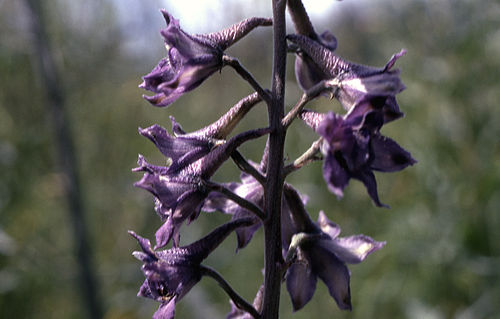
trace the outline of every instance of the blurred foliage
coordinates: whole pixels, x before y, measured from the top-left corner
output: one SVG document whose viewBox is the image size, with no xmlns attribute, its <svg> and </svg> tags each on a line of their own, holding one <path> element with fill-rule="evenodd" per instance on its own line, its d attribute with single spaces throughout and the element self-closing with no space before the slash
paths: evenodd
<svg viewBox="0 0 500 319">
<path fill-rule="evenodd" d="M 373 207 L 360 182 L 352 181 L 340 202 L 325 189 L 319 162 L 292 175 L 289 180 L 310 197 L 308 208 L 314 219 L 321 208 L 343 228 L 343 235 L 362 233 L 387 242 L 387 247 L 352 268 L 351 290 L 354 309 L 350 314 L 339 311 L 321 281 L 313 299 L 303 310 L 293 315 L 286 289 L 282 290 L 282 318 L 498 318 L 500 311 L 500 145 L 499 79 L 500 59 L 500 3 L 468 0 L 378 1 L 348 0 L 328 5 L 319 21 L 314 21 L 318 31 L 329 29 L 338 37 L 340 55 L 360 63 L 381 66 L 403 46 L 409 53 L 397 63 L 407 88 L 398 99 L 406 117 L 382 129 L 411 152 L 420 163 L 399 174 L 377 174 L 382 201 L 391 205 L 391 211 Z M 140 76 L 148 73 L 164 53 L 158 31 L 164 24 L 157 9 L 165 4 L 158 1 L 97 1 L 73 2 L 46 0 L 45 5 L 52 50 L 58 62 L 75 139 L 88 222 L 106 318 L 149 318 L 156 308 L 155 302 L 134 297 L 143 279 L 139 264 L 129 253 L 139 248 L 126 232 L 129 228 L 151 238 L 160 222 L 153 210 L 151 196 L 131 185 L 141 177 L 131 172 L 139 152 L 155 163 L 165 161 L 152 144 L 137 134 L 137 128 L 157 123 L 170 129 L 169 114 L 174 116 L 190 132 L 214 120 L 251 89 L 228 68 L 166 110 L 152 107 L 141 99 Z M 43 105 L 44 93 L 32 59 L 31 40 L 22 2 L 0 0 L 0 201 L 0 318 L 83 318 L 70 227 L 62 191 L 65 181 L 55 164 L 52 127 Z M 235 240 L 232 236 L 206 261 L 226 277 L 243 296 L 251 300 L 262 281 L 263 233 L 259 231 L 248 247 L 234 256 Z M 205 279 L 178 305 L 177 318 L 219 318 L 229 311 L 228 299 L 212 280 Z M 230 49 L 264 86 L 270 82 L 271 30 L 262 28 Z M 287 139 L 287 154 L 290 161 L 307 148 L 315 136 L 303 124 L 294 124 Z M 183 229 L 183 243 L 190 242 L 229 218 L 220 214 L 202 214 L 198 220 Z M 240 10 L 236 1 L 209 23 L 225 26 L 251 14 Z M 238 129 L 267 125 L 264 105 L 256 107 Z M 300 94 L 293 76 L 293 59 L 290 55 L 287 102 L 291 107 Z M 238 180 L 238 170 L 229 161 L 215 179 L 219 181 Z M 241 152 L 258 162 L 264 139 L 244 146 Z M 341 110 L 334 100 L 320 99 L 310 105 L 320 110 Z"/>
</svg>

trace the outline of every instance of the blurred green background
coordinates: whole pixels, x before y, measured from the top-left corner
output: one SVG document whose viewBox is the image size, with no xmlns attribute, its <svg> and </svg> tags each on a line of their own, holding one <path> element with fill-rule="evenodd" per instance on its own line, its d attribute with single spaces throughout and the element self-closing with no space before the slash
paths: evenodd
<svg viewBox="0 0 500 319">
<path fill-rule="evenodd" d="M 382 129 L 409 151 L 420 163 L 400 173 L 377 175 L 381 200 L 393 207 L 389 210 L 373 207 L 361 183 L 352 180 L 340 202 L 327 191 L 321 173 L 321 166 L 318 162 L 291 176 L 289 181 L 310 197 L 308 208 L 314 220 L 321 209 L 343 228 L 343 235 L 363 233 L 388 244 L 360 265 L 351 266 L 353 312 L 340 312 L 321 281 L 313 299 L 303 310 L 293 315 L 286 289 L 282 289 L 281 318 L 500 318 L 500 80 L 500 2 L 463 0 L 345 1 L 305 1 L 318 32 L 328 29 L 338 37 L 338 55 L 363 64 L 382 66 L 394 52 L 406 47 L 408 54 L 397 62 L 406 90 L 397 97 L 406 117 Z M 131 252 L 139 247 L 127 233 L 129 228 L 151 239 L 160 222 L 153 209 L 152 195 L 131 185 L 142 176 L 131 172 L 139 152 L 155 164 L 165 160 L 149 141 L 137 134 L 137 126 L 145 127 L 157 123 L 169 129 L 171 114 L 190 132 L 214 120 L 252 89 L 227 68 L 167 109 L 154 108 L 141 98 L 140 77 L 148 73 L 165 53 L 159 31 L 165 24 L 158 9 L 164 7 L 180 18 L 187 31 L 197 33 L 214 31 L 251 15 L 270 15 L 270 1 L 184 1 L 180 3 L 151 0 L 94 0 L 80 1 L 44 0 L 41 5 L 51 52 L 60 77 L 58 87 L 63 93 L 81 187 L 81 194 L 94 274 L 103 318 L 150 318 L 158 304 L 135 296 L 144 276 Z M 90 318 L 78 278 L 79 262 L 75 254 L 74 231 L 65 195 L 66 177 L 59 166 L 53 119 L 48 112 L 47 95 L 40 74 L 31 26 L 32 19 L 23 0 L 0 0 L 0 318 Z M 251 300 L 262 281 L 263 235 L 260 230 L 248 247 L 235 255 L 236 240 L 232 235 L 208 260 L 243 296 Z M 204 279 L 177 305 L 177 318 L 222 318 L 230 310 L 228 299 L 212 279 Z M 266 86 L 270 84 L 271 29 L 259 29 L 229 50 Z M 286 154 L 290 160 L 302 153 L 316 137 L 302 123 L 295 123 L 288 134 Z M 189 243 L 230 218 L 217 213 L 204 215 L 182 231 L 182 243 Z M 257 106 L 237 129 L 266 125 L 265 106 Z M 293 73 L 293 56 L 289 56 L 287 107 L 291 107 L 300 95 Z M 238 180 L 238 170 L 228 161 L 214 179 L 220 181 Z M 241 152 L 258 162 L 264 139 L 244 146 Z M 338 103 L 323 98 L 312 103 L 310 107 L 341 112 Z"/>
</svg>

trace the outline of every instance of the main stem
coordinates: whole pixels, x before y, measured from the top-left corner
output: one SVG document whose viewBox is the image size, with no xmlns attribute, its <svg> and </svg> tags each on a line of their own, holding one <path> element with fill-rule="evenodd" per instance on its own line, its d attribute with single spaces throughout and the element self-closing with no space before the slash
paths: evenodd
<svg viewBox="0 0 500 319">
<path fill-rule="evenodd" d="M 269 123 L 272 130 L 269 136 L 269 146 L 267 176 L 265 188 L 264 205 L 265 211 L 268 217 L 264 223 L 265 239 L 265 263 L 264 296 L 262 314 L 262 319 L 279 319 L 279 309 L 281 282 L 281 268 L 283 263 L 281 237 L 281 205 L 284 180 L 282 173 L 285 135 L 285 130 L 281 124 L 284 114 L 284 103 L 287 47 L 286 42 L 286 25 L 285 18 L 286 0 L 273 0 L 273 29 L 274 49 L 271 100 L 268 104 Z"/>
</svg>

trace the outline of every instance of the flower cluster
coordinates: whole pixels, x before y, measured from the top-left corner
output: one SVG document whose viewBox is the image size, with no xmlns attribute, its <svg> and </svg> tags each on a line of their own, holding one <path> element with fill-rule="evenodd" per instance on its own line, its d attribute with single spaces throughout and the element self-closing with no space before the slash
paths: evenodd
<svg viewBox="0 0 500 319">
<path fill-rule="evenodd" d="M 193 35 L 180 29 L 179 22 L 166 11 L 161 10 L 167 26 L 161 31 L 168 53 L 151 72 L 144 77 L 140 87 L 154 93 L 143 97 L 155 106 L 168 106 L 203 83 L 207 78 L 225 66 L 230 66 L 256 91 L 240 100 L 216 121 L 196 131 L 187 134 L 172 116 L 172 133 L 158 124 L 139 129 L 139 134 L 150 140 L 167 159 L 166 166 L 152 165 L 140 154 L 136 171 L 144 175 L 135 185 L 150 192 L 154 197 L 155 209 L 162 223 L 155 233 L 155 244 L 131 231 L 131 235 L 138 241 L 142 251 L 132 254 L 143 263 L 142 269 L 146 278 L 137 295 L 158 301 L 161 305 L 152 318 L 174 319 L 176 304 L 205 276 L 215 279 L 230 297 L 231 310 L 227 318 L 277 318 L 279 286 L 267 283 L 285 281 L 295 312 L 301 309 L 313 298 L 318 278 L 326 285 L 331 296 L 341 310 L 351 310 L 350 272 L 346 264 L 357 264 L 386 244 L 364 235 L 339 237 L 340 228 L 321 210 L 317 222 L 313 222 L 305 206 L 309 198 L 285 181 L 287 175 L 316 160 L 323 160 L 323 175 L 329 190 L 340 199 L 351 178 L 361 181 L 376 206 L 387 206 L 380 201 L 374 171 L 387 172 L 400 171 L 416 162 L 411 155 L 394 141 L 379 132 L 384 125 L 403 116 L 395 96 L 404 89 L 399 72 L 393 65 L 406 51 L 400 50 L 380 69 L 350 62 L 334 54 L 338 40 L 328 30 L 319 35 L 315 32 L 300 0 L 289 0 L 285 2 L 273 2 L 275 6 L 287 4 L 297 33 L 285 35 L 283 25 L 275 26 L 275 40 L 288 41 L 288 51 L 296 54 L 295 69 L 297 81 L 304 92 L 303 97 L 288 114 L 284 115 L 284 93 L 278 89 L 284 81 L 284 73 L 273 72 L 273 89 L 266 89 L 234 58 L 223 52 L 257 27 L 284 23 L 284 18 L 276 20 L 277 10 L 274 19 L 250 18 L 216 33 Z M 236 293 L 220 274 L 201 263 L 234 230 L 237 237 L 237 251 L 246 247 L 261 227 L 265 229 L 266 260 L 265 279 L 251 305 Z M 285 167 L 283 157 L 286 132 L 296 118 L 301 119 L 319 135 L 319 139 L 295 161 Z M 180 246 L 181 227 L 197 219 L 201 212 L 220 212 L 231 216 L 231 220 L 201 239 L 187 246 Z M 269 127 L 252 129 L 232 136 L 233 129 L 259 101 L 267 104 Z M 327 92 L 345 108 L 345 114 L 321 113 L 304 108 L 305 104 Z M 248 160 L 237 151 L 241 145 L 266 134 L 268 139 L 259 165 Z M 241 171 L 241 182 L 220 183 L 211 180 L 221 165 L 231 158 Z M 277 45 L 278 54 L 285 61 L 286 47 Z"/>
</svg>

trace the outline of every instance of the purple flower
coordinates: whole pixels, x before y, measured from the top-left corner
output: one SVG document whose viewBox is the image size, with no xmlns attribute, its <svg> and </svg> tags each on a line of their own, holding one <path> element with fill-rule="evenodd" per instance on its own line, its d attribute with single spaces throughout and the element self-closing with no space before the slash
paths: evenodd
<svg viewBox="0 0 500 319">
<path fill-rule="evenodd" d="M 173 135 L 169 134 L 166 129 L 158 125 L 154 125 L 145 129 L 139 128 L 139 133 L 152 141 L 160 151 L 164 155 L 171 160 L 171 164 L 166 171 L 171 172 L 179 171 L 179 170 L 208 154 L 211 150 L 220 145 L 225 143 L 225 139 L 249 110 L 261 100 L 257 93 L 254 93 L 241 100 L 227 112 L 217 121 L 201 129 L 191 133 L 186 133 L 173 117 L 171 117 Z"/>
<path fill-rule="evenodd" d="M 201 262 L 235 229 L 242 226 L 248 225 L 251 221 L 247 219 L 240 219 L 225 224 L 219 227 L 203 238 L 187 246 L 158 251 L 154 251 L 149 240 L 141 237 L 129 230 L 129 232 L 138 242 L 141 247 L 142 253 L 137 251 L 132 254 L 143 263 L 142 269 L 146 278 L 137 295 L 158 301 L 162 304 L 153 316 L 154 319 L 169 319 L 174 318 L 176 303 L 197 283 L 201 280 L 202 274 L 202 269 Z"/>
<path fill-rule="evenodd" d="M 340 309 L 352 310 L 350 291 L 350 273 L 345 263 L 353 264 L 360 263 L 368 255 L 384 246 L 386 242 L 378 242 L 367 236 L 357 235 L 343 238 L 339 237 L 340 227 L 328 219 L 321 210 L 317 223 L 312 222 L 296 191 L 285 187 L 285 198 L 293 208 L 291 217 L 296 228 L 296 232 L 291 241 L 289 255 L 294 250 L 295 260 L 287 270 L 286 279 L 287 289 L 291 298 L 294 311 L 301 310 L 311 299 L 315 291 L 318 276 L 325 283 L 329 290 L 330 295 L 334 298 Z"/>
<path fill-rule="evenodd" d="M 219 32 L 201 35 L 191 35 L 185 32 L 180 28 L 178 20 L 174 19 L 167 11 L 161 10 L 167 25 L 161 32 L 167 48 L 167 57 L 163 58 L 155 68 L 147 75 L 143 77 L 143 83 L 138 86 L 156 94 L 143 97 L 156 106 L 168 106 L 178 99 L 183 94 L 194 89 L 215 72 L 221 69 L 223 65 L 222 59 L 223 51 L 258 26 L 267 26 L 272 24 L 271 19 L 259 18 L 248 19 Z"/>
<path fill-rule="evenodd" d="M 384 111 L 375 111 L 366 105 L 372 105 L 368 102 L 356 105 L 350 113 L 343 117 L 333 113 L 323 114 L 305 110 L 301 115 L 302 119 L 325 139 L 321 149 L 321 153 L 325 156 L 323 164 L 323 175 L 328 185 L 330 191 L 339 197 L 343 197 L 343 191 L 351 178 L 359 179 L 365 186 L 371 198 L 377 206 L 386 206 L 379 201 L 376 182 L 373 171 L 392 172 L 401 170 L 416 162 L 407 151 L 402 148 L 394 141 L 380 134 L 379 129 L 384 123 Z"/>
<path fill-rule="evenodd" d="M 382 107 L 386 113 L 386 122 L 393 120 L 403 116 L 395 99 L 395 95 L 405 88 L 400 79 L 398 70 L 391 70 L 395 63 L 407 51 L 403 50 L 393 55 L 384 68 L 377 68 L 353 63 L 345 60 L 335 55 L 331 45 L 321 38 L 317 41 L 301 35 L 289 35 L 288 39 L 298 45 L 300 49 L 296 66 L 296 74 L 298 82 L 305 91 L 322 80 L 326 80 L 333 90 L 333 94 L 348 112 L 362 100 L 367 101 L 377 99 L 374 103 L 382 103 Z"/>
<path fill-rule="evenodd" d="M 199 154 L 194 156 L 201 158 L 182 165 L 176 162 L 171 163 L 177 168 L 158 166 L 147 163 L 143 156 L 139 155 L 138 166 L 133 171 L 144 171 L 143 179 L 133 185 L 150 191 L 156 198 L 156 210 L 164 222 L 163 226 L 156 232 L 156 247 L 163 247 L 174 237 L 177 245 L 179 227 L 186 220 L 191 221 L 197 218 L 199 214 L 204 201 L 209 192 L 203 185 L 203 181 L 207 181 L 224 162 L 230 157 L 232 152 L 245 141 L 262 136 L 268 130 L 262 129 L 241 133 L 219 146 L 212 149 L 204 156 Z M 175 152 L 164 149 L 165 154 L 174 157 Z"/>
</svg>

